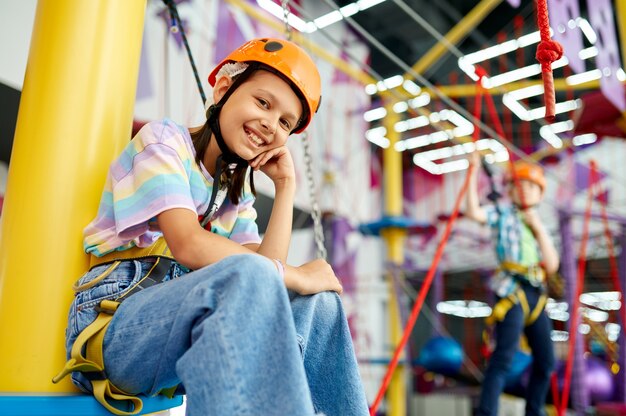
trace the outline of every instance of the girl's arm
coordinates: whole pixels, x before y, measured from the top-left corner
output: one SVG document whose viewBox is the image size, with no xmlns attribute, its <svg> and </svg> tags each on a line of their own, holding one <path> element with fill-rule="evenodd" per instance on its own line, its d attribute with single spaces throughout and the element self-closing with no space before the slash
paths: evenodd
<svg viewBox="0 0 626 416">
<path fill-rule="evenodd" d="M 465 216 L 482 224 L 486 223 L 487 219 L 486 211 L 480 205 L 477 186 L 477 177 L 480 166 L 480 157 L 477 151 L 474 151 L 469 158 L 470 163 L 473 167 L 466 195 L 466 199 Z"/>
<path fill-rule="evenodd" d="M 550 275 L 557 272 L 560 262 L 558 253 L 548 232 L 539 217 L 536 209 L 527 209 L 522 212 L 523 219 L 533 232 L 542 256 L 542 260 L 546 273 Z"/>
<path fill-rule="evenodd" d="M 257 250 L 258 253 L 267 257 L 280 260 L 285 263 L 287 257 L 292 229 L 293 206 L 295 191 L 295 179 L 288 179 L 275 184 L 275 197 L 269 221 L 262 241 Z"/>
</svg>

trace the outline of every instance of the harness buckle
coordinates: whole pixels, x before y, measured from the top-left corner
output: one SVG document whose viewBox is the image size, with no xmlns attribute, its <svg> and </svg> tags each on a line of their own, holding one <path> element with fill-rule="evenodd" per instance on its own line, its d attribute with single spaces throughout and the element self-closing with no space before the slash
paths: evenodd
<svg viewBox="0 0 626 416">
<path fill-rule="evenodd" d="M 111 315 L 113 315 L 117 309 L 120 303 L 115 301 L 109 300 L 103 300 L 100 304 L 94 307 L 94 310 L 98 312 L 99 313 L 105 313 Z"/>
</svg>

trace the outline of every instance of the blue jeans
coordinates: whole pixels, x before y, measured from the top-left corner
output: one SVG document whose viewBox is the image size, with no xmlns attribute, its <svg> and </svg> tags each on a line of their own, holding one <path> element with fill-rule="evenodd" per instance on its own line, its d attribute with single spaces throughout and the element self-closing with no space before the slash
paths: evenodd
<svg viewBox="0 0 626 416">
<path fill-rule="evenodd" d="M 368 415 L 368 410 L 349 331 L 340 298 L 332 291 L 309 296 L 300 296 L 287 290 L 273 263 L 259 255 L 237 255 L 188 274 L 174 262 L 165 282 L 145 289 L 125 299 L 114 315 L 104 341 L 104 358 L 107 375 L 114 385 L 130 393 L 152 395 L 163 389 L 181 383 L 180 391 L 187 394 L 187 415 L 310 415 L 321 412 L 329 416 Z M 71 307 L 67 335 L 68 352 L 78 335 L 98 314 L 93 308 L 103 300 L 116 298 L 148 271 L 152 263 L 145 261 L 123 261 L 115 271 L 96 286 L 77 295 Z M 96 278 L 106 269 L 107 265 L 96 267 L 82 277 L 78 284 L 84 284 Z M 73 382 L 88 392 L 91 385 L 81 373 L 72 373 Z"/>
<path fill-rule="evenodd" d="M 532 369 L 526 393 L 526 415 L 544 415 L 543 410 L 555 361 L 551 335 L 552 325 L 544 310 L 533 324 L 525 327 L 522 307 L 518 304 L 509 310 L 502 321 L 497 323 L 495 328 L 496 346 L 491 356 L 483 383 L 477 415 L 497 415 L 499 397 L 504 388 L 506 376 L 510 368 L 513 357 L 518 348 L 521 335 L 524 331 L 532 352 Z M 528 285 L 523 285 L 530 309 L 533 310 L 541 294 L 539 289 Z"/>
</svg>

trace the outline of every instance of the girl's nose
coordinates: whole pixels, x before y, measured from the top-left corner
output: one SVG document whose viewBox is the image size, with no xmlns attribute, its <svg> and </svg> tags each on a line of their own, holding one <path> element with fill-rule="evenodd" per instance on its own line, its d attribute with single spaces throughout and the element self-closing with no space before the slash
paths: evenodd
<svg viewBox="0 0 626 416">
<path fill-rule="evenodd" d="M 275 133 L 276 127 L 276 123 L 272 123 L 271 121 L 267 119 L 263 119 L 262 121 L 261 119 L 261 124 L 264 129 L 271 134 Z"/>
</svg>

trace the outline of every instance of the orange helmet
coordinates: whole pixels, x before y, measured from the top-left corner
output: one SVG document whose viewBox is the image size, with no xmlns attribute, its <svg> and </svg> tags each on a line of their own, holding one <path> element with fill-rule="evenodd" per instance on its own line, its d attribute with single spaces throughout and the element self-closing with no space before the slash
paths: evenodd
<svg viewBox="0 0 626 416">
<path fill-rule="evenodd" d="M 305 105 L 303 118 L 294 132 L 299 133 L 303 131 L 310 122 L 314 113 L 318 110 L 321 99 L 321 82 L 319 73 L 314 62 L 304 50 L 294 43 L 283 39 L 268 38 L 252 39 L 233 51 L 211 72 L 208 79 L 211 86 L 215 86 L 217 73 L 224 64 L 231 62 L 258 62 L 277 71 L 291 82 L 296 91 L 304 100 L 303 104 Z"/>
<path fill-rule="evenodd" d="M 546 181 L 544 176 L 543 169 L 541 166 L 523 161 L 519 160 L 513 164 L 512 171 L 510 169 L 507 175 L 507 181 L 509 182 L 514 181 L 516 176 L 520 180 L 527 180 L 536 184 L 540 187 L 542 191 L 544 190 L 546 185 Z"/>
</svg>

